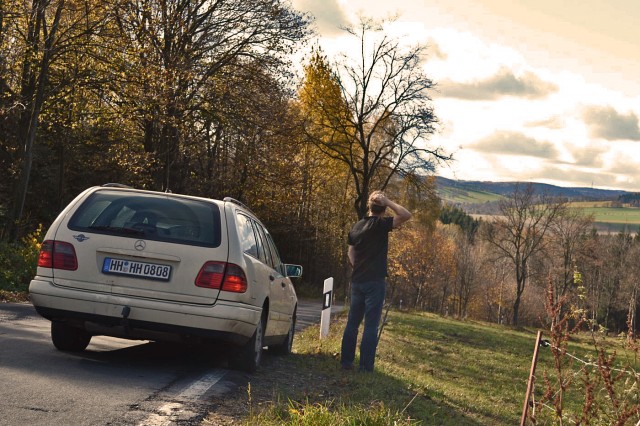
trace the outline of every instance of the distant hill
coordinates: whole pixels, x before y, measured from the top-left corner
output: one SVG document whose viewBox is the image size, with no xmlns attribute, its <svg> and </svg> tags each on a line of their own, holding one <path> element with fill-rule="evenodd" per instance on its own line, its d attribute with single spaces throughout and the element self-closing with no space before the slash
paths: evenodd
<svg viewBox="0 0 640 426">
<path fill-rule="evenodd" d="M 514 192 L 516 185 L 527 185 L 529 182 L 501 182 L 479 181 L 464 181 L 454 180 L 442 177 L 436 177 L 437 190 L 443 200 L 458 203 L 466 204 L 483 203 L 489 201 L 495 201 Z M 620 190 L 611 190 L 583 187 L 562 187 L 548 184 L 532 182 L 532 184 L 536 193 L 557 197 L 565 197 L 572 201 L 614 201 L 622 197 L 629 197 L 632 193 Z"/>
</svg>

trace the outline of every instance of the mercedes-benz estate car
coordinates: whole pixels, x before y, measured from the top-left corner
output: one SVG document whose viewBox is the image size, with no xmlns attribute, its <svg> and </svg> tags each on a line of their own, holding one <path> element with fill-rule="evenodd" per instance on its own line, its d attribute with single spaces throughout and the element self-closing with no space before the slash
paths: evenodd
<svg viewBox="0 0 640 426">
<path fill-rule="evenodd" d="M 253 371 L 260 365 L 263 347 L 285 354 L 290 352 L 295 329 L 297 297 L 290 278 L 301 276 L 302 266 L 282 264 L 272 237 L 257 217 L 244 205 L 233 199 L 216 200 L 168 193 L 139 190 L 115 184 L 89 188 L 75 198 L 60 214 L 46 233 L 39 256 L 36 275 L 29 286 L 30 298 L 38 313 L 51 321 L 51 339 L 56 348 L 63 351 L 84 351 L 95 334 L 129 339 L 204 343 L 213 342 L 238 349 L 228 360 L 233 368 Z"/>
</svg>

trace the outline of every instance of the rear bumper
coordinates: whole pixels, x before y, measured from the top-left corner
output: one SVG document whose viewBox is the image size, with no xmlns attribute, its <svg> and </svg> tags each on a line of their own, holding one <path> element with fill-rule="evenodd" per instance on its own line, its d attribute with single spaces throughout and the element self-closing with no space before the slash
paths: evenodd
<svg viewBox="0 0 640 426">
<path fill-rule="evenodd" d="M 66 321 L 97 335 L 105 335 L 133 339 L 181 341 L 195 339 L 200 339 L 224 341 L 241 345 L 250 339 L 260 318 L 261 308 L 255 306 L 219 300 L 214 306 L 205 306 L 120 296 L 107 293 L 99 293 L 55 286 L 51 281 L 37 277 L 29 283 L 30 298 L 37 312 L 44 317 L 50 320 Z"/>
</svg>

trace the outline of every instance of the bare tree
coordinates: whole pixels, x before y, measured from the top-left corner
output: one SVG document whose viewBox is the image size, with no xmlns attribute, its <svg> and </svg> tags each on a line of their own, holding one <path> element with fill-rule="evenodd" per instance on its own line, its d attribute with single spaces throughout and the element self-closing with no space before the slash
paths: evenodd
<svg viewBox="0 0 640 426">
<path fill-rule="evenodd" d="M 640 265 L 637 261 L 640 255 L 640 242 L 636 239 L 630 248 L 628 254 L 627 259 L 626 290 L 627 290 L 628 304 L 627 323 L 628 329 L 627 336 L 629 340 L 635 340 L 637 328 L 637 313 L 640 289 Z"/>
<path fill-rule="evenodd" d="M 550 226 L 550 244 L 548 255 L 552 273 L 552 280 L 550 284 L 554 286 L 554 303 L 558 303 L 559 299 L 565 296 L 574 286 L 574 274 L 576 269 L 581 270 L 586 258 L 593 250 L 592 241 L 590 237 L 590 232 L 593 228 L 593 215 L 585 215 L 582 211 L 574 209 L 565 209 Z"/>
<path fill-rule="evenodd" d="M 383 32 L 383 24 L 362 17 L 358 26 L 346 28 L 347 32 L 358 39 L 360 49 L 355 57 L 341 57 L 335 65 L 335 77 L 344 101 L 345 108 L 335 108 L 335 104 L 327 103 L 321 92 L 305 94 L 309 102 L 316 103 L 314 110 L 324 112 L 319 116 L 315 115 L 307 118 L 305 130 L 308 137 L 325 154 L 346 164 L 352 177 L 356 192 L 355 209 L 359 217 L 364 216 L 369 192 L 373 185 L 384 189 L 393 176 L 413 176 L 417 173 L 432 172 L 438 162 L 451 160 L 440 148 L 429 148 L 426 141 L 434 131 L 437 120 L 432 107 L 429 92 L 435 85 L 423 72 L 421 62 L 427 46 L 403 47 L 399 40 L 390 37 Z"/>
<path fill-rule="evenodd" d="M 604 235 L 599 237 L 598 253 L 601 257 L 594 274 L 594 279 L 586 275 L 587 287 L 595 283 L 596 295 L 595 307 L 593 317 L 595 322 L 608 330 L 621 331 L 625 325 L 629 301 L 627 297 L 632 291 L 628 295 L 625 286 L 625 280 L 630 270 L 629 258 L 633 244 L 633 239 L 630 234 L 624 232 L 614 235 Z"/>
<path fill-rule="evenodd" d="M 479 284 L 480 279 L 481 259 L 481 253 L 479 248 L 473 244 L 473 243 L 461 229 L 457 234 L 455 240 L 457 248 L 456 265 L 456 277 L 454 289 L 454 304 L 453 311 L 458 318 L 464 318 L 468 314 L 467 309 L 470 301 Z"/>
<path fill-rule="evenodd" d="M 566 209 L 566 202 L 551 200 L 546 195 L 536 196 L 533 185 L 528 184 L 525 186 L 517 185 L 512 196 L 500 203 L 500 210 L 502 215 L 486 227 L 484 236 L 487 242 L 496 249 L 499 256 L 510 260 L 514 267 L 516 282 L 516 290 L 513 308 L 513 324 L 517 326 L 521 298 L 526 286 L 530 273 L 529 264 L 533 256 L 541 252 L 545 247 L 547 235 L 551 226 Z"/>
</svg>

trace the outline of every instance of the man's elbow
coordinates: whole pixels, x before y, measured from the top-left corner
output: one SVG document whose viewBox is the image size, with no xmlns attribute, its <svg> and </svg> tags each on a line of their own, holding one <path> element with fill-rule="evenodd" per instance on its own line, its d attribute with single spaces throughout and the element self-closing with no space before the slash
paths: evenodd
<svg viewBox="0 0 640 426">
<path fill-rule="evenodd" d="M 402 213 L 401 211 L 401 219 L 404 223 L 405 222 L 411 219 L 413 215 L 412 214 L 410 211 L 405 209 Z"/>
<path fill-rule="evenodd" d="M 394 227 L 398 227 L 412 218 L 413 215 L 409 212 L 407 211 L 402 213 L 395 216 L 393 225 Z"/>
</svg>

